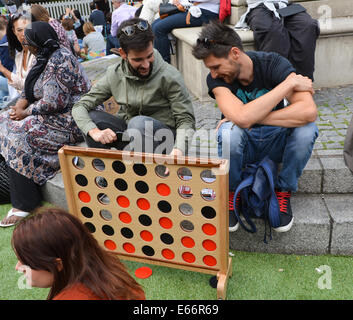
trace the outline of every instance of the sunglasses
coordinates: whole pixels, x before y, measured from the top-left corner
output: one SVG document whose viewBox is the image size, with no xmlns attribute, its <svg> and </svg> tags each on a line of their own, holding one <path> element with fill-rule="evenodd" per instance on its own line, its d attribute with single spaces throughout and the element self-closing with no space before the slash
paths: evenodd
<svg viewBox="0 0 353 320">
<path fill-rule="evenodd" d="M 216 40 L 214 40 L 206 38 L 202 39 L 198 38 L 197 41 L 197 45 L 202 45 L 206 48 L 208 49 L 213 45 L 217 45 L 215 44 L 221 45 L 228 46 L 228 44 L 223 43 Z"/>
<path fill-rule="evenodd" d="M 144 31 L 148 30 L 149 26 L 147 21 L 139 21 L 138 23 L 124 27 L 121 30 L 121 32 L 125 34 L 125 35 L 129 37 L 135 34 L 136 30 L 136 28 L 140 30 L 140 31 Z"/>
</svg>

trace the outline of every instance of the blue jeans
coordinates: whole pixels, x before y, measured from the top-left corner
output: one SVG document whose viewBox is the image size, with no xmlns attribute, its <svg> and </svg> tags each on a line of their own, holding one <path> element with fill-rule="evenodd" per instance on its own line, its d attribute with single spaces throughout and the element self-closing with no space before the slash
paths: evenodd
<svg viewBox="0 0 353 320">
<path fill-rule="evenodd" d="M 168 34 L 172 32 L 173 29 L 178 28 L 196 27 L 201 26 L 206 23 L 213 19 L 218 19 L 218 14 L 212 12 L 208 10 L 201 9 L 202 15 L 198 18 L 191 16 L 190 23 L 188 26 L 186 23 L 186 19 L 187 13 L 183 12 L 177 13 L 163 19 L 159 19 L 155 20 L 152 24 L 152 30 L 155 36 L 154 46 L 159 52 L 162 56 L 164 60 L 170 63 L 170 42 L 168 38 Z"/>
<path fill-rule="evenodd" d="M 276 188 L 288 191 L 296 191 L 298 187 L 298 180 L 311 155 L 315 141 L 318 136 L 318 129 L 315 123 L 310 123 L 302 127 L 292 128 L 287 128 L 271 126 L 261 126 L 250 129 L 242 129 L 238 127 L 231 122 L 227 122 L 222 124 L 217 133 L 218 149 L 219 157 L 230 159 L 229 178 L 229 189 L 234 192 L 241 180 L 241 176 L 242 168 L 247 164 L 259 161 L 267 155 L 276 163 L 282 163 L 282 168 L 278 176 Z"/>
<path fill-rule="evenodd" d="M 9 96 L 8 86 L 8 82 L 6 77 L 0 76 L 0 109 L 6 107 L 7 103 L 7 101 L 4 101 L 4 98 Z"/>
<path fill-rule="evenodd" d="M 110 49 L 115 48 L 119 48 L 120 46 L 119 39 L 118 41 L 117 37 L 113 37 L 112 35 L 108 35 L 106 42 L 106 55 L 109 55 L 113 53 L 110 50 Z"/>
</svg>

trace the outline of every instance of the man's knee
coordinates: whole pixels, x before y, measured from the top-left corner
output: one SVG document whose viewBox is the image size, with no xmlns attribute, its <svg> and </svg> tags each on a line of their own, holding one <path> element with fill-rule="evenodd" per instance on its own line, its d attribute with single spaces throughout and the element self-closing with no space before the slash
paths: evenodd
<svg viewBox="0 0 353 320">
<path fill-rule="evenodd" d="M 144 116 L 135 116 L 129 120 L 128 127 L 128 129 L 134 129 L 139 131 L 143 133 L 146 133 L 146 129 L 147 131 L 149 127 L 153 129 L 153 120 L 151 120 L 151 118 Z"/>
<path fill-rule="evenodd" d="M 294 129 L 291 135 L 291 138 L 296 145 L 298 154 L 300 154 L 300 151 L 307 152 L 308 150 L 312 150 L 312 149 L 317 138 L 319 133 L 318 129 L 315 123 L 314 122 L 312 123 L 308 123 L 307 125 L 300 127 Z"/>
<path fill-rule="evenodd" d="M 245 131 L 231 122 L 227 122 L 222 124 L 217 133 L 217 140 L 219 147 L 219 153 L 232 155 L 233 153 L 237 153 L 243 149 L 245 145 Z"/>
</svg>

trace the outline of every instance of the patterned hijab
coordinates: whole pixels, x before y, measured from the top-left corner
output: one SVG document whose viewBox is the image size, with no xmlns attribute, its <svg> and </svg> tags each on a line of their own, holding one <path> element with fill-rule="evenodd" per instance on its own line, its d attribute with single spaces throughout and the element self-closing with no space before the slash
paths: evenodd
<svg viewBox="0 0 353 320">
<path fill-rule="evenodd" d="M 38 21 L 39 22 L 34 22 L 27 26 L 25 33 L 25 37 L 27 44 L 36 48 L 37 48 L 36 59 L 36 64 L 32 67 L 27 76 L 25 82 L 25 92 L 26 98 L 30 104 L 36 101 L 33 90 L 36 82 L 39 77 L 44 70 L 46 66 L 49 59 L 54 52 L 60 48 L 59 41 L 57 34 L 53 28 L 46 22 Z"/>
</svg>

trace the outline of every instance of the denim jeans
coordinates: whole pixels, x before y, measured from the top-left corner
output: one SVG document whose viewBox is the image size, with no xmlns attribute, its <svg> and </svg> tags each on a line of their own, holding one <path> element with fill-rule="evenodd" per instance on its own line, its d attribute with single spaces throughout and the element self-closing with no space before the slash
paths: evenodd
<svg viewBox="0 0 353 320">
<path fill-rule="evenodd" d="M 176 133 L 175 129 L 168 127 L 160 121 L 150 117 L 141 115 L 133 117 L 127 124 L 123 119 L 103 111 L 90 111 L 89 114 L 92 120 L 97 126 L 101 130 L 109 128 L 115 132 L 121 133 L 116 141 L 110 144 L 102 144 L 93 140 L 89 135 L 85 137 L 86 142 L 89 147 L 111 149 L 109 148 L 114 147 L 119 150 L 128 150 L 132 151 L 154 153 L 169 154 L 172 150 L 174 146 L 174 142 Z"/>
<path fill-rule="evenodd" d="M 230 163 L 229 174 L 229 189 L 234 192 L 241 180 L 241 175 L 242 169 L 246 164 L 256 162 L 262 160 L 267 154 L 275 163 L 282 163 L 282 168 L 279 173 L 276 185 L 276 188 L 288 191 L 297 191 L 298 185 L 298 180 L 311 155 L 315 141 L 318 136 L 318 129 L 315 123 L 310 123 L 304 126 L 295 128 L 287 128 L 271 126 L 261 126 L 248 129 L 242 129 L 238 127 L 231 122 L 227 122 L 222 124 L 217 133 L 218 147 L 218 153 L 220 157 L 229 159 Z"/>
<path fill-rule="evenodd" d="M 7 100 L 9 95 L 8 84 L 7 78 L 0 76 L 0 109 L 1 109 L 7 106 Z"/>
<path fill-rule="evenodd" d="M 113 37 L 112 35 L 108 35 L 106 42 L 106 55 L 109 55 L 113 53 L 110 50 L 110 49 L 115 48 L 119 48 L 120 46 L 119 39 L 118 41 L 117 37 Z"/>
<path fill-rule="evenodd" d="M 206 23 L 213 19 L 218 19 L 218 14 L 212 12 L 201 8 L 202 14 L 199 18 L 191 17 L 189 26 L 186 23 L 186 19 L 187 13 L 183 12 L 177 13 L 163 19 L 158 19 L 153 22 L 152 26 L 152 30 L 155 36 L 154 46 L 159 52 L 163 58 L 166 62 L 170 63 L 170 42 L 168 38 L 168 34 L 172 32 L 173 29 L 178 28 L 196 27 L 201 26 Z"/>
</svg>

